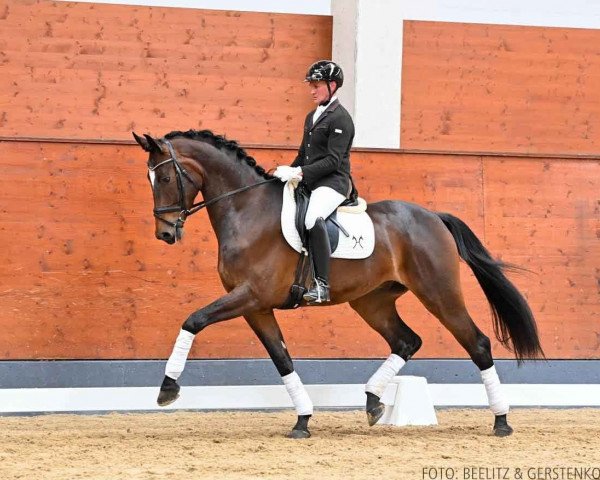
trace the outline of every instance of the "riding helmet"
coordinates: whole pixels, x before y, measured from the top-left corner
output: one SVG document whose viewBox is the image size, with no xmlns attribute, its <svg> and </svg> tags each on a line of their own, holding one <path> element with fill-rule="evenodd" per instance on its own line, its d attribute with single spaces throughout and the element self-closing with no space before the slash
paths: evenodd
<svg viewBox="0 0 600 480">
<path fill-rule="evenodd" d="M 343 72 L 340 66 L 331 60 L 321 60 L 312 64 L 309 68 L 305 78 L 305 82 L 318 81 L 326 81 L 328 85 L 332 81 L 336 81 L 337 89 L 341 88 L 344 80 Z"/>
</svg>

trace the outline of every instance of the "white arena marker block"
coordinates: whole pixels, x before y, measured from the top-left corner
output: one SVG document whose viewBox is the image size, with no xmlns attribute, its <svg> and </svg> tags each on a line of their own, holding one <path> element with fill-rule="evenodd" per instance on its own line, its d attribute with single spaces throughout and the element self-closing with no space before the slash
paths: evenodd
<svg viewBox="0 0 600 480">
<path fill-rule="evenodd" d="M 436 425 L 438 424 L 436 415 L 426 378 L 414 376 L 395 376 L 390 383 L 390 387 L 396 387 L 393 404 L 391 405 L 386 405 L 385 413 L 377 423 L 379 425 L 395 425 L 399 426 L 412 425 Z"/>
</svg>

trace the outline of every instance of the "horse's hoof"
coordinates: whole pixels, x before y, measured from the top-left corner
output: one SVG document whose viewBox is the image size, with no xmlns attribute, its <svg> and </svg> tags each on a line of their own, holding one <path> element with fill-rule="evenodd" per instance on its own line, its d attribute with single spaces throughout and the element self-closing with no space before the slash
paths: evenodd
<svg viewBox="0 0 600 480">
<path fill-rule="evenodd" d="M 176 401 L 179 397 L 180 386 L 176 382 L 175 380 L 165 377 L 158 396 L 157 400 L 157 404 L 162 407 L 167 406 L 171 404 Z"/>
<path fill-rule="evenodd" d="M 493 434 L 498 437 L 503 437 L 510 436 L 513 432 L 513 430 L 507 422 L 506 415 L 498 415 L 495 419 L 493 430 Z"/>
<path fill-rule="evenodd" d="M 493 434 L 498 437 L 505 437 L 509 436 L 513 433 L 513 429 L 508 424 L 497 427 L 496 426 L 493 430 Z"/>
<path fill-rule="evenodd" d="M 380 403 L 374 407 L 366 412 L 369 426 L 374 426 L 379 420 L 383 415 L 385 411 L 385 405 L 382 403 Z"/>
<path fill-rule="evenodd" d="M 178 385 L 176 390 L 160 390 L 157 400 L 157 404 L 162 407 L 170 405 L 178 399 L 180 395 L 178 393 L 180 388 Z"/>
<path fill-rule="evenodd" d="M 301 430 L 293 429 L 288 436 L 288 438 L 297 439 L 304 439 L 309 438 L 311 437 L 311 433 L 307 430 Z"/>
<path fill-rule="evenodd" d="M 157 399 L 157 404 L 162 407 L 168 406 L 169 405 L 173 403 L 178 399 L 180 395 L 177 393 L 172 392 L 168 391 L 161 391 Z"/>
</svg>

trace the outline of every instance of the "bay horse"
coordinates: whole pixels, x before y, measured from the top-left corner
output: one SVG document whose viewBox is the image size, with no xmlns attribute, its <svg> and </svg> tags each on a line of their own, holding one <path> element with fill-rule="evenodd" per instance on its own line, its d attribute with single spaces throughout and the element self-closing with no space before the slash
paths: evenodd
<svg viewBox="0 0 600 480">
<path fill-rule="evenodd" d="M 298 255 L 283 238 L 280 221 L 284 185 L 269 174 L 235 142 L 207 131 L 173 131 L 161 138 L 133 135 L 138 144 L 148 153 L 148 175 L 153 191 L 156 238 L 172 245 L 181 238 L 185 221 L 189 215 L 205 207 L 218 241 L 218 272 L 227 294 L 191 314 L 183 323 L 167 365 L 157 402 L 161 407 L 174 402 L 179 396 L 178 378 L 182 372 L 195 336 L 209 325 L 243 316 L 264 346 L 281 376 L 296 409 L 297 421 L 288 435 L 293 438 L 309 438 L 308 422 L 313 412 L 313 405 L 294 367 L 273 311 L 285 304 L 294 278 Z M 495 335 L 502 344 L 513 351 L 517 361 L 543 356 L 535 321 L 527 302 L 503 272 L 508 266 L 493 258 L 466 224 L 450 214 L 433 212 L 417 205 L 401 201 L 381 201 L 368 205 L 368 212 L 374 224 L 376 240 L 374 254 L 363 260 L 331 259 L 331 305 L 347 303 L 389 344 L 391 354 L 366 384 L 366 411 L 369 424 L 373 426 L 385 411 L 380 399 L 387 384 L 399 370 L 421 347 L 422 340 L 399 316 L 395 304 L 397 298 L 409 291 L 446 327 L 466 351 L 481 373 L 491 409 L 495 416 L 493 431 L 496 436 L 509 436 L 513 432 L 507 420 L 508 406 L 493 361 L 490 341 L 474 323 L 465 306 L 459 280 L 459 259 L 463 259 L 473 271 L 491 306 Z M 203 202 L 193 204 L 198 193 L 202 193 Z"/>
</svg>

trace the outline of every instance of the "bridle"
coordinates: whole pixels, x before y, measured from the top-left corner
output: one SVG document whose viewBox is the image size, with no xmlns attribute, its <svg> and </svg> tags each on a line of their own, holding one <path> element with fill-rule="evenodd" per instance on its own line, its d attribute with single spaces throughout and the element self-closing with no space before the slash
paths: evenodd
<svg viewBox="0 0 600 480">
<path fill-rule="evenodd" d="M 180 163 L 178 159 L 174 148 L 172 144 L 169 140 L 163 139 L 169 151 L 170 157 L 154 166 L 148 169 L 153 172 L 161 166 L 172 162 L 175 168 L 179 200 L 177 205 L 154 208 L 153 211 L 155 217 L 161 221 L 176 229 L 181 229 L 189 216 L 208 206 L 228 197 L 270 182 L 279 179 L 275 177 L 225 193 L 207 201 L 203 201 L 193 204 L 188 210 L 185 206 L 185 201 L 183 179 L 187 179 L 199 192 L 201 188 Z M 180 212 L 179 217 L 174 223 L 160 216 L 164 213 Z"/>
</svg>

